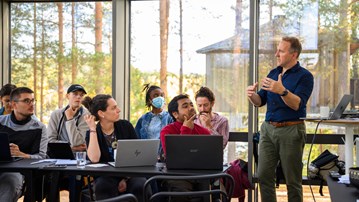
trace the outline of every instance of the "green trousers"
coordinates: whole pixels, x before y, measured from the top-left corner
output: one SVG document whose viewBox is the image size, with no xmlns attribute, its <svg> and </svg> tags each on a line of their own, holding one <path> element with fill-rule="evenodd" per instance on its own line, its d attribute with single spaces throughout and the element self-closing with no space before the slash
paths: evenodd
<svg viewBox="0 0 359 202">
<path fill-rule="evenodd" d="M 266 122 L 264 122 L 261 127 L 259 145 L 258 168 L 257 172 L 259 180 L 261 198 L 263 202 L 276 202 L 275 179 L 275 172 L 277 165 L 280 160 L 287 187 L 288 202 L 303 202 L 302 183 L 302 160 L 303 150 L 306 140 L 306 131 L 305 124 L 303 123 L 296 125 L 281 127 L 276 127 Z"/>
</svg>

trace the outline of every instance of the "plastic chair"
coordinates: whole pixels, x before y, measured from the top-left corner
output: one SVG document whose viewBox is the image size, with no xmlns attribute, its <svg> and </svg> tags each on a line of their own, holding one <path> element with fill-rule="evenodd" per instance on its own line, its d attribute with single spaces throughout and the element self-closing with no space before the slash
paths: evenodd
<svg viewBox="0 0 359 202">
<path fill-rule="evenodd" d="M 126 194 L 120 195 L 112 198 L 101 200 L 96 201 L 99 202 L 126 202 L 124 201 L 129 202 L 138 202 L 138 201 L 135 195 L 134 195 L 130 193 Z"/>
<path fill-rule="evenodd" d="M 234 179 L 229 174 L 223 173 L 215 173 L 217 174 L 196 175 L 184 176 L 180 176 L 160 175 L 149 178 L 144 185 L 144 190 L 148 190 L 150 185 L 154 182 L 158 181 L 175 180 L 201 180 L 209 182 L 209 190 L 193 191 L 187 191 L 183 192 L 179 191 L 159 191 L 156 193 L 149 194 L 148 192 L 144 192 L 144 201 L 157 201 L 164 198 L 181 196 L 182 197 L 188 196 L 189 197 L 204 196 L 208 196 L 210 197 L 216 195 L 221 197 L 216 201 L 221 201 L 230 202 L 233 191 L 234 185 Z M 223 189 L 219 186 L 213 186 L 214 183 L 219 181 L 222 185 L 226 185 L 225 189 Z"/>
</svg>

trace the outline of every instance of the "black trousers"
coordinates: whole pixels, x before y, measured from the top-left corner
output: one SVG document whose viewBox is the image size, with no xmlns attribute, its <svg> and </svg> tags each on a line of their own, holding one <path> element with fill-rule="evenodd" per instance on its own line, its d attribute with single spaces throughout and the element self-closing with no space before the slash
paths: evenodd
<svg viewBox="0 0 359 202">
<path fill-rule="evenodd" d="M 131 178 L 127 180 L 127 190 L 121 194 L 118 190 L 118 186 L 119 182 L 124 178 L 118 177 L 109 176 L 105 176 L 103 177 L 97 177 L 95 180 L 94 192 L 95 194 L 96 200 L 100 200 L 114 197 L 123 194 L 127 193 L 131 193 L 135 195 L 137 197 L 138 201 L 144 201 L 143 198 L 143 186 L 146 181 L 146 178 L 136 177 Z"/>
</svg>

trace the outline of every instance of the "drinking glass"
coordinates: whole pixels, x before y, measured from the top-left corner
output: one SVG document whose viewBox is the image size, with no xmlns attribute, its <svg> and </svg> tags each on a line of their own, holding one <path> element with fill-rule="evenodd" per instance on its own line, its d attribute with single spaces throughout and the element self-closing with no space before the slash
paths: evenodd
<svg viewBox="0 0 359 202">
<path fill-rule="evenodd" d="M 86 152 L 76 152 L 76 158 L 77 164 L 77 168 L 85 168 L 86 162 Z"/>
</svg>

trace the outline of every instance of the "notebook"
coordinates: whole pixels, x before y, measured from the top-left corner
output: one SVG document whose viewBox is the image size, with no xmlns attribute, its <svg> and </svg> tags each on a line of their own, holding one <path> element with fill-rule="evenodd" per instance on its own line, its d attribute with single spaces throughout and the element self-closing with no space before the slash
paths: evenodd
<svg viewBox="0 0 359 202">
<path fill-rule="evenodd" d="M 350 103 L 354 96 L 353 95 L 345 94 L 341 99 L 337 106 L 335 108 L 332 114 L 328 117 L 306 117 L 300 119 L 307 120 L 335 120 L 340 119 L 348 104 Z"/>
<path fill-rule="evenodd" d="M 223 137 L 218 135 L 165 135 L 166 147 L 166 165 L 167 169 L 194 169 L 223 170 Z"/>
<path fill-rule="evenodd" d="M 119 167 L 142 166 L 155 166 L 158 158 L 158 150 L 160 143 L 160 139 L 126 139 L 124 140 L 118 140 L 116 152 L 116 157 L 115 162 L 109 162 L 110 166 Z"/>
<path fill-rule="evenodd" d="M 9 143 L 9 138 L 7 133 L 1 132 L 0 133 L 0 162 L 10 162 L 17 161 L 23 159 L 20 157 L 12 157 L 11 155 Z"/>
<path fill-rule="evenodd" d="M 70 146 L 70 144 L 66 142 L 52 142 L 48 143 L 48 149 L 47 153 L 50 158 L 53 159 L 67 159 L 74 160 L 75 158 Z"/>
</svg>

